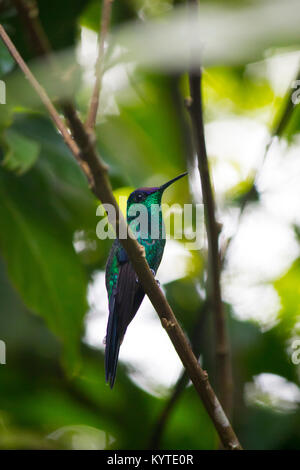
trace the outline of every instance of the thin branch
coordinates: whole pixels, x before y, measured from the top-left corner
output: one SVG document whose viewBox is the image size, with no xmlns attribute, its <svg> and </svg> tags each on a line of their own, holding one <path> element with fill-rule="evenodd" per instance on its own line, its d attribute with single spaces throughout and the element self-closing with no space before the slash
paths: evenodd
<svg viewBox="0 0 300 470">
<path fill-rule="evenodd" d="M 229 345 L 225 316 L 221 294 L 220 277 L 220 265 L 218 240 L 219 236 L 219 227 L 216 221 L 215 214 L 215 205 L 208 164 L 205 141 L 202 105 L 201 84 L 201 69 L 190 71 L 189 75 L 191 100 L 190 109 L 195 148 L 198 159 L 198 167 L 200 175 L 204 207 L 208 244 L 208 264 L 209 278 L 208 285 L 210 290 L 209 295 L 214 314 L 215 327 L 216 365 L 218 389 L 220 400 L 227 414 L 230 415 L 232 407 L 232 373 L 231 369 Z"/>
<path fill-rule="evenodd" d="M 128 236 L 119 240 L 126 251 L 144 290 L 158 314 L 162 324 L 170 338 L 200 397 L 216 429 L 225 448 L 233 450 L 242 448 L 209 382 L 207 373 L 200 366 L 192 350 L 188 341 L 162 291 L 157 284 L 146 260 L 144 249 L 132 235 L 114 197 L 109 179 L 107 175 L 107 167 L 100 158 L 91 139 L 82 122 L 72 107 L 66 112 L 76 143 L 70 137 L 68 132 L 46 93 L 37 81 L 26 65 L 5 31 L 2 25 L 0 25 L 0 36 L 10 53 L 22 70 L 28 80 L 40 97 L 54 122 L 58 127 L 71 151 L 87 178 L 92 191 L 103 204 L 109 204 L 114 207 L 116 216 L 116 229 L 117 235 L 121 230 Z"/>
<path fill-rule="evenodd" d="M 0 25 L 0 31 L 1 37 L 4 43 L 12 56 L 15 60 L 26 77 L 39 96 L 41 100 L 47 109 L 53 120 L 56 126 L 61 133 L 66 143 L 78 161 L 80 161 L 79 154 L 79 149 L 66 128 L 55 108 L 47 94 L 43 88 L 36 79 L 24 61 L 5 31 L 2 25 Z"/>
<path fill-rule="evenodd" d="M 103 0 L 102 9 L 101 24 L 99 32 L 98 41 L 98 55 L 97 60 L 95 66 L 95 75 L 96 79 L 91 99 L 86 122 L 86 128 L 90 131 L 94 129 L 96 123 L 96 119 L 98 110 L 101 88 L 103 72 L 104 48 L 107 35 L 109 27 L 111 14 L 112 4 L 113 0 Z"/>
<path fill-rule="evenodd" d="M 30 40 L 32 49 L 34 50 L 37 56 L 45 58 L 55 75 L 55 80 L 61 80 L 60 76 L 61 74 L 56 61 L 54 59 L 52 48 L 47 36 L 39 19 L 39 12 L 36 0 L 12 0 L 25 27 L 28 32 L 28 36 Z M 63 111 L 65 106 L 72 107 L 74 108 L 72 103 L 69 101 L 64 100 L 58 102 Z M 61 87 L 65 87 L 65 83 L 61 83 Z"/>
<path fill-rule="evenodd" d="M 229 342 L 226 323 L 224 308 L 222 300 L 220 280 L 220 268 L 219 239 L 220 227 L 216 220 L 215 211 L 215 203 L 210 175 L 205 141 L 201 90 L 202 80 L 202 73 L 200 67 L 195 67 L 191 66 L 189 73 L 190 93 L 191 97 L 189 109 L 191 118 L 194 144 L 196 152 L 201 183 L 206 227 L 208 243 L 208 277 L 209 299 L 213 309 L 215 328 L 214 327 L 215 337 L 216 371 L 217 385 L 217 391 L 224 409 L 227 415 L 231 415 L 233 399 L 233 384 Z M 192 7 L 190 12 L 194 15 L 194 7 L 198 5 L 198 0 L 186 0 Z"/>
<path fill-rule="evenodd" d="M 29 34 L 29 38 L 32 46 L 37 55 L 43 55 L 51 52 L 51 46 L 45 33 L 39 21 L 39 15 L 38 6 L 36 0 L 25 1 L 23 0 L 11 0 L 15 6 Z"/>
</svg>

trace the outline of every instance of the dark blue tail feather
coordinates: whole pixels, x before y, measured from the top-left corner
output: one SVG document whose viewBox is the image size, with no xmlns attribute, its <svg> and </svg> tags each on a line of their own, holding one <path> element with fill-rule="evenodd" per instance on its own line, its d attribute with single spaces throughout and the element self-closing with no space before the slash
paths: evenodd
<svg viewBox="0 0 300 470">
<path fill-rule="evenodd" d="M 114 288 L 109 301 L 109 316 L 107 328 L 105 358 L 106 380 L 110 385 L 111 389 L 113 387 L 115 380 L 120 346 L 124 337 L 126 330 L 136 313 L 144 297 L 144 292 L 137 281 L 135 272 L 132 267 L 131 263 L 125 262 L 120 267 L 117 284 Z"/>
<path fill-rule="evenodd" d="M 114 313 L 114 305 L 110 305 L 110 311 L 108 323 L 107 328 L 106 340 L 105 359 L 105 365 L 106 383 L 107 381 L 112 389 L 115 381 L 118 359 L 121 341 L 118 334 L 117 321 L 117 316 L 115 311 Z M 110 304 L 115 304 L 113 295 Z"/>
</svg>

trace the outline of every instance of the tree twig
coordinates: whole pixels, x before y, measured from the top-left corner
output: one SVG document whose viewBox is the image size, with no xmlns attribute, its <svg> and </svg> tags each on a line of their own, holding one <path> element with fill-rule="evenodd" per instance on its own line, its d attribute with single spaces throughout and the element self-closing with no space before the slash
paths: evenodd
<svg viewBox="0 0 300 470">
<path fill-rule="evenodd" d="M 116 215 L 116 232 L 119 233 L 120 227 L 128 236 L 120 240 L 129 257 L 144 290 L 158 314 L 162 324 L 170 338 L 197 391 L 200 396 L 225 448 L 233 450 L 242 448 L 235 433 L 226 416 L 209 382 L 207 373 L 200 366 L 192 350 L 188 341 L 163 293 L 157 284 L 146 260 L 144 249 L 133 236 L 125 220 L 113 195 L 109 179 L 107 175 L 107 167 L 100 158 L 91 139 L 82 122 L 73 108 L 67 111 L 67 116 L 76 142 L 71 138 L 60 117 L 45 91 L 39 84 L 23 60 L 5 31 L 2 25 L 0 25 L 0 36 L 10 53 L 24 73 L 26 77 L 38 94 L 54 122 L 64 137 L 65 141 L 87 178 L 92 191 L 102 203 L 109 204 L 114 207 Z"/>
<path fill-rule="evenodd" d="M 33 49 L 38 57 L 44 57 L 48 62 L 51 69 L 55 74 L 55 78 L 60 80 L 60 71 L 58 68 L 57 63 L 54 59 L 52 48 L 47 36 L 39 19 L 39 12 L 36 0 L 12 0 L 25 27 L 28 32 L 28 36 L 30 40 L 32 49 Z M 59 103 L 63 111 L 66 105 L 69 110 L 72 106 L 75 113 L 75 111 L 72 102 L 65 100 L 64 101 L 60 100 Z M 66 86 L 62 82 L 62 86 Z"/>
<path fill-rule="evenodd" d="M 35 0 L 26 1 L 22 0 L 12 0 L 13 3 L 19 14 L 19 16 L 22 20 L 29 34 L 29 38 L 32 46 L 37 55 L 43 55 L 51 52 L 51 46 L 45 33 L 39 21 L 39 15 L 38 6 Z"/>
<path fill-rule="evenodd" d="M 211 182 L 205 141 L 203 115 L 201 86 L 202 84 L 202 73 L 201 68 L 191 65 L 189 72 L 189 78 L 191 101 L 190 99 L 189 108 L 192 125 L 192 130 L 194 145 L 198 162 L 198 167 L 200 176 L 208 245 L 208 280 L 209 298 L 211 303 L 214 316 L 214 322 L 216 366 L 217 392 L 223 407 L 227 415 L 231 415 L 233 399 L 233 384 L 229 342 L 226 323 L 224 308 L 222 300 L 220 280 L 220 267 L 219 240 L 220 227 L 216 220 L 214 195 Z M 194 7 L 198 5 L 198 0 L 186 0 L 192 6 L 191 14 L 194 14 Z M 190 47 L 193 48 L 192 42 Z"/>
<path fill-rule="evenodd" d="M 207 234 L 208 244 L 209 297 L 213 308 L 215 325 L 216 363 L 218 390 L 221 402 L 227 414 L 231 415 L 232 403 L 232 373 L 231 369 L 229 345 L 225 316 L 221 294 L 220 277 L 220 265 L 218 239 L 219 237 L 219 227 L 216 221 L 215 214 L 215 205 L 208 164 L 205 141 L 202 105 L 201 84 L 201 71 L 199 67 L 199 70 L 192 70 L 189 74 L 191 100 L 190 107 L 190 112 L 192 124 L 195 148 L 198 159 L 198 167 L 200 175 L 204 207 Z"/>
<path fill-rule="evenodd" d="M 92 94 L 89 108 L 86 123 L 86 128 L 91 131 L 95 128 L 97 114 L 99 103 L 101 88 L 103 72 L 103 67 L 104 51 L 105 41 L 108 32 L 111 14 L 112 4 L 113 0 L 103 0 L 102 7 L 101 23 L 98 38 L 98 53 L 97 60 L 95 66 L 95 81 L 94 88 Z"/>
</svg>

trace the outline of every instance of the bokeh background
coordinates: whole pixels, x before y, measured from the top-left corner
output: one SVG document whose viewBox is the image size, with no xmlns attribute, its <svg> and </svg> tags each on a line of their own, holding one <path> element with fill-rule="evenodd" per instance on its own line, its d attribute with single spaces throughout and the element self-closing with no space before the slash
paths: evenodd
<svg viewBox="0 0 300 470">
<path fill-rule="evenodd" d="M 220 245 L 223 257 L 222 286 L 231 345 L 234 380 L 234 403 L 233 424 L 243 446 L 249 449 L 300 449 L 300 367 L 292 361 L 293 341 L 300 339 L 300 105 L 291 104 L 292 85 L 300 71 L 299 1 L 201 1 L 200 14 L 187 18 L 186 2 L 167 0 L 113 1 L 111 32 L 106 49 L 105 70 L 96 130 L 98 150 L 107 162 L 115 196 L 127 196 L 133 188 L 161 184 L 189 168 L 191 178 L 178 182 L 164 194 L 164 202 L 182 204 L 201 200 L 199 177 L 193 165 L 188 116 L 183 100 L 189 96 L 187 64 L 204 65 L 203 84 L 206 141 L 217 206 L 217 217 L 222 226 Z M 117 380 L 113 391 L 105 383 L 103 358 L 107 311 L 104 270 L 111 241 L 96 238 L 97 202 L 90 193 L 87 183 L 41 104 L 1 43 L 0 48 L 0 75 L 6 86 L 6 104 L 0 104 L 0 339 L 6 343 L 6 364 L 0 364 L 0 448 L 137 449 L 156 447 L 172 449 L 218 449 L 217 435 L 193 387 L 182 376 L 182 366 L 148 299 L 144 301 L 122 344 Z M 72 97 L 84 118 L 93 84 L 101 6 L 100 0 L 38 0 L 40 19 L 54 50 L 61 77 L 50 74 L 48 62 L 36 57 L 28 32 L 12 1 L 5 0 L 0 3 L 0 20 L 27 62 L 54 99 Z M 214 385 L 215 377 L 212 313 L 206 298 L 206 249 L 189 251 L 181 240 L 169 240 L 157 276 L 180 323 L 191 340 Z"/>
</svg>

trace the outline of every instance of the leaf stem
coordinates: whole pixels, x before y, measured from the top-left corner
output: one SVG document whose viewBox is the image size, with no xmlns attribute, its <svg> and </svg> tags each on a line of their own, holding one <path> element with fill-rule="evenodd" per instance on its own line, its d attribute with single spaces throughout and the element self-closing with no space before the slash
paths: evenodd
<svg viewBox="0 0 300 470">
<path fill-rule="evenodd" d="M 89 108 L 86 123 L 86 127 L 89 131 L 93 130 L 96 124 L 97 112 L 98 112 L 100 96 L 102 82 L 103 72 L 104 48 L 109 26 L 111 14 L 112 4 L 113 0 L 103 0 L 102 9 L 101 24 L 98 37 L 98 55 L 97 60 L 95 66 L 95 76 L 96 78 L 92 94 Z"/>
</svg>

